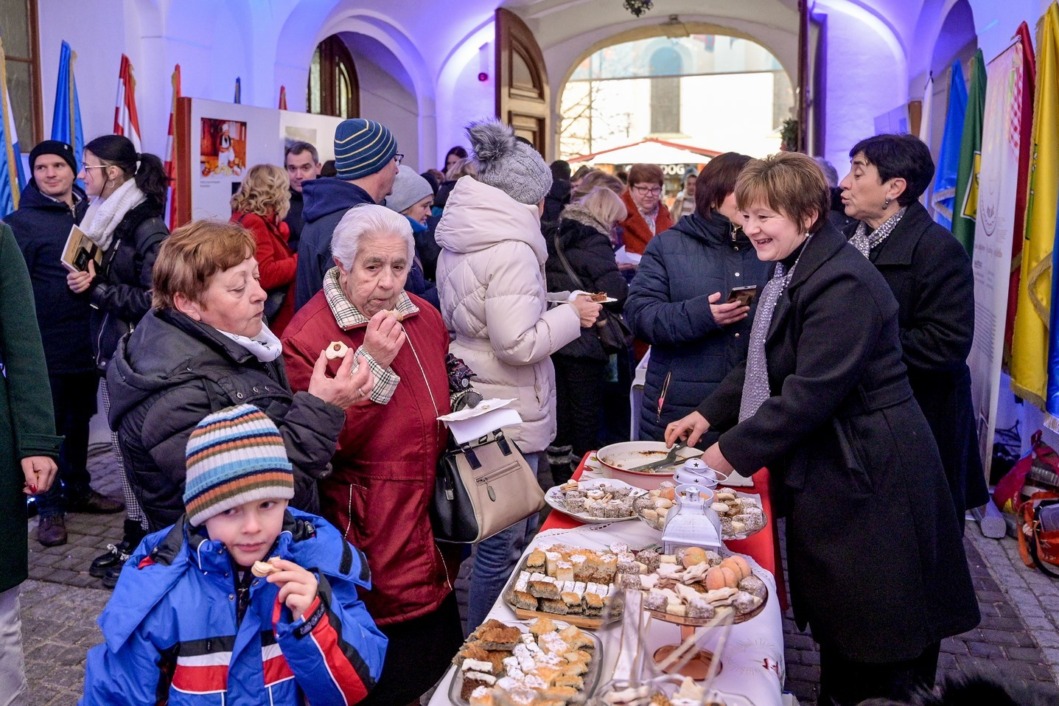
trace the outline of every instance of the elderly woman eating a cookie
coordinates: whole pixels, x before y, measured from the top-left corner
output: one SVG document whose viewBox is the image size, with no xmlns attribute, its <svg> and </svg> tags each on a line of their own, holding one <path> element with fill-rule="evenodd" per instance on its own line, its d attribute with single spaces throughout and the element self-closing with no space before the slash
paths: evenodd
<svg viewBox="0 0 1059 706">
<path fill-rule="evenodd" d="M 429 514 L 437 461 L 446 447 L 447 429 L 437 418 L 450 412 L 448 334 L 439 312 L 422 299 L 403 290 L 414 255 L 413 233 L 406 218 L 382 206 L 364 205 L 350 209 L 335 228 L 331 244 L 335 266 L 325 274 L 323 288 L 295 316 L 285 330 L 282 349 L 293 389 L 307 389 L 319 351 L 346 346 L 368 361 L 375 378 L 368 406 L 348 408 L 333 462 L 333 473 L 320 481 L 321 513 L 367 556 L 374 587 L 362 596 L 374 620 L 390 640 L 380 683 L 364 703 L 403 705 L 415 700 L 441 677 L 462 641 L 458 609 L 444 558 L 433 537 Z"/>
<path fill-rule="evenodd" d="M 366 364 L 351 377 L 355 361 L 350 354 L 334 377 L 325 373 L 326 357 L 321 349 L 316 352 L 311 373 L 296 395 L 290 391 L 278 340 L 261 317 L 266 294 L 260 285 L 253 235 L 239 225 L 197 220 L 177 230 L 163 244 L 153 270 L 153 307 L 133 332 L 121 341 L 107 374 L 111 397 L 110 422 L 118 434 L 129 480 L 154 532 L 173 523 L 184 513 L 185 447 L 196 424 L 207 414 L 232 405 L 250 403 L 265 412 L 280 430 L 295 472 L 296 493 L 291 505 L 313 513 L 318 507 L 316 479 L 326 474 L 344 418 L 343 408 L 365 403 L 372 381 Z"/>
</svg>

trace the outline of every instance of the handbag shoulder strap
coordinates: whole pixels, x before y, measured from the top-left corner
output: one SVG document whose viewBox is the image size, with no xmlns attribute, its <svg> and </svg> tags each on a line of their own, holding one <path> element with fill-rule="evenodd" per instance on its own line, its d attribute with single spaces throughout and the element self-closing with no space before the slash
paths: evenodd
<svg viewBox="0 0 1059 706">
<path fill-rule="evenodd" d="M 560 242 L 560 233 L 557 228 L 553 237 L 553 241 L 555 246 L 556 252 L 564 269 L 573 282 L 576 288 L 583 291 L 587 291 L 580 277 L 576 274 L 567 258 L 566 257 Z"/>
</svg>

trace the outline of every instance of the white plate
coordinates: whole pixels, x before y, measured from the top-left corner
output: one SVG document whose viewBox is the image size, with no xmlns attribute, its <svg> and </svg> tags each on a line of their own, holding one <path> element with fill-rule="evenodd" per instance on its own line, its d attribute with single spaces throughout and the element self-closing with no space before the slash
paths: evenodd
<svg viewBox="0 0 1059 706">
<path fill-rule="evenodd" d="M 563 498 L 563 492 L 558 485 L 549 489 L 545 494 L 546 503 L 554 509 L 582 522 L 588 524 L 601 524 L 631 520 L 637 517 L 635 512 L 626 517 L 614 518 L 608 518 L 598 517 L 584 513 L 576 513 L 566 510 Z M 609 479 L 596 479 L 585 481 L 579 481 L 579 489 L 585 490 L 603 486 L 628 488 L 632 497 L 637 497 L 647 492 L 619 480 Z"/>
</svg>

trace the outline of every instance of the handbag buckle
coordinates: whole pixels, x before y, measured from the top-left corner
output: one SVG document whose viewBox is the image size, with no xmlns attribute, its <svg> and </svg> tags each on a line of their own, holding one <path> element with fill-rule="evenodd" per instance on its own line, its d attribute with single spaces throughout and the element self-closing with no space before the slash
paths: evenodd
<svg viewBox="0 0 1059 706">
<path fill-rule="evenodd" d="M 509 444 L 506 438 L 500 433 L 496 438 L 497 445 L 499 449 L 500 449 L 504 456 L 510 456 L 512 452 Z"/>
<path fill-rule="evenodd" d="M 467 448 L 465 452 L 465 457 L 472 470 L 476 470 L 481 467 L 481 463 L 477 457 L 475 453 L 473 448 Z"/>
</svg>

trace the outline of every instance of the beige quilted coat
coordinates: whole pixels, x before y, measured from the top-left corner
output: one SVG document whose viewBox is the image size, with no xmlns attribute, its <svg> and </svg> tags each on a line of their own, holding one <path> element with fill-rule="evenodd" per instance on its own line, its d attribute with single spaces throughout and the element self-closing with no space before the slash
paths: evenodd
<svg viewBox="0 0 1059 706">
<path fill-rule="evenodd" d="M 437 282 L 445 324 L 455 336 L 449 350 L 462 359 L 476 372 L 475 388 L 486 398 L 513 398 L 524 423 L 504 430 L 527 453 L 543 451 L 556 435 L 554 370 L 549 355 L 580 336 L 580 322 L 576 310 L 567 303 L 548 309 L 544 271 L 548 251 L 540 229 L 538 207 L 517 202 L 502 191 L 468 177 L 461 178 L 451 193 L 435 234 L 441 250 L 437 268 Z"/>
</svg>

